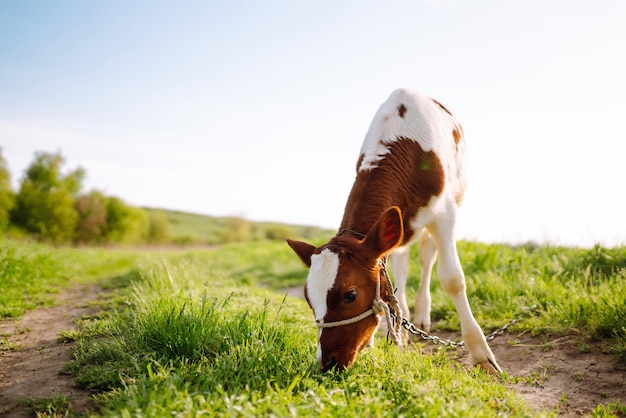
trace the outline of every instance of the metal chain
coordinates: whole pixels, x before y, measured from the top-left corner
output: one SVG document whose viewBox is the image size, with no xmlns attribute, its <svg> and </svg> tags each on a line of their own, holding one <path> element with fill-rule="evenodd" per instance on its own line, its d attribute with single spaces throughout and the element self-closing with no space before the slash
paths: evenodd
<svg viewBox="0 0 626 418">
<path fill-rule="evenodd" d="M 512 320 L 508 323 L 496 330 L 485 336 L 487 341 L 490 341 L 503 334 L 507 331 L 509 327 L 510 327 L 521 320 L 521 318 L 517 318 Z"/>
<path fill-rule="evenodd" d="M 437 344 L 458 348 L 466 348 L 465 341 L 458 342 L 450 340 L 442 339 L 436 335 L 432 335 L 416 326 L 410 322 L 403 316 L 395 297 L 396 289 L 394 289 L 393 294 L 396 303 L 391 306 L 388 301 L 391 321 L 397 328 L 398 320 L 400 318 L 400 325 L 412 334 L 420 337 L 424 340 Z M 508 323 L 485 336 L 487 341 L 491 341 L 502 334 L 507 331 L 509 327 L 520 321 L 523 318 L 521 317 L 512 320 Z M 389 287 L 391 287 L 391 280 L 386 269 L 386 256 L 381 261 L 381 269 L 380 274 L 384 276 Z M 524 309 L 525 313 L 522 316 L 529 316 L 536 309 L 536 305 Z M 391 294 L 391 289 L 388 289 L 388 294 Z M 396 328 L 394 332 L 400 332 Z M 389 331 L 388 336 L 389 339 Z"/>
<path fill-rule="evenodd" d="M 424 340 L 432 342 L 434 344 L 438 344 L 458 348 L 466 348 L 464 341 L 457 342 L 450 340 L 442 339 L 436 335 L 432 335 L 414 325 L 405 318 L 402 318 L 401 325 L 410 333 L 420 337 Z M 485 337 L 488 342 L 503 334 L 513 325 L 521 320 L 521 317 L 512 320 L 508 323 L 487 335 Z M 390 310 L 394 320 L 397 320 L 394 310 Z M 528 309 L 529 313 L 534 310 L 536 306 L 534 306 Z"/>
</svg>

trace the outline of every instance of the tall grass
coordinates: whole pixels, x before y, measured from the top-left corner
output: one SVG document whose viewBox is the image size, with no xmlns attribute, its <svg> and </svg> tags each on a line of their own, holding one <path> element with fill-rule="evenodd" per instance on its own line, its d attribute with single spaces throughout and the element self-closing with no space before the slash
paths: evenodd
<svg viewBox="0 0 626 418">
<path fill-rule="evenodd" d="M 622 360 L 626 361 L 626 285 L 626 247 L 610 249 L 598 247 L 590 249 L 524 246 L 516 247 L 465 242 L 459 242 L 459 252 L 466 275 L 468 296 L 474 313 L 486 332 L 497 328 L 515 318 L 523 319 L 512 329 L 547 334 L 579 333 L 605 342 L 607 351 L 617 354 Z M 452 303 L 439 284 L 435 271 L 433 283 L 433 318 L 438 321 L 434 329 L 459 330 L 458 318 Z M 412 262 L 407 294 L 411 303 L 419 283 L 419 267 L 416 249 Z"/>
<path fill-rule="evenodd" d="M 77 358 L 71 368 L 82 386 L 107 390 L 98 397 L 102 416 L 162 416 L 174 413 L 191 416 L 206 414 L 210 416 L 338 416 L 377 416 L 387 414 L 413 416 L 461 416 L 526 415 L 529 409 L 502 382 L 476 370 L 468 371 L 455 365 L 443 353 L 425 357 L 415 349 L 402 354 L 394 347 L 385 345 L 365 352 L 355 367 L 342 374 L 321 374 L 315 360 L 316 329 L 311 325 L 310 314 L 303 301 L 287 299 L 273 292 L 244 284 L 234 277 L 223 274 L 217 269 L 197 280 L 203 266 L 211 268 L 218 257 L 210 256 L 197 264 L 187 261 L 176 265 L 165 262 L 146 271 L 140 282 L 136 283 L 130 309 L 122 314 L 107 334 L 79 341 L 75 354 Z M 117 371 L 117 381 L 109 379 Z"/>
</svg>

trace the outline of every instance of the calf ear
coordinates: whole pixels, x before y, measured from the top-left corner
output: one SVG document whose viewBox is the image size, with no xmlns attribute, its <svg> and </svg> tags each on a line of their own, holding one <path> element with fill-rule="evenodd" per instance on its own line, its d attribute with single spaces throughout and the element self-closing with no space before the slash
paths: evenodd
<svg viewBox="0 0 626 418">
<path fill-rule="evenodd" d="M 287 243 L 307 266 L 310 267 L 311 263 L 311 256 L 316 248 L 315 246 L 308 244 L 304 242 L 291 240 L 287 239 Z"/>
<path fill-rule="evenodd" d="M 402 244 L 403 238 L 403 223 L 400 209 L 394 206 L 385 211 L 367 234 L 363 244 L 374 254 L 376 258 L 390 251 L 394 248 Z"/>
</svg>

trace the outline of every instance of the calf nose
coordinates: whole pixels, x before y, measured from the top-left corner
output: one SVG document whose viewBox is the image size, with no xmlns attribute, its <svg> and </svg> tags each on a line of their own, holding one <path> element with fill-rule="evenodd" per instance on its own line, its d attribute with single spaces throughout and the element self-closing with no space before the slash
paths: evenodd
<svg viewBox="0 0 626 418">
<path fill-rule="evenodd" d="M 325 372 L 337 367 L 337 361 L 334 356 L 322 360 L 322 362 L 320 366 L 320 369 L 324 372 Z"/>
</svg>

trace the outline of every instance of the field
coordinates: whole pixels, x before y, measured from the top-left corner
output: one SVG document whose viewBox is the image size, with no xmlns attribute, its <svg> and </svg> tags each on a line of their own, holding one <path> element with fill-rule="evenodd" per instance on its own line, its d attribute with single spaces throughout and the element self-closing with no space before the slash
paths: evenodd
<svg viewBox="0 0 626 418">
<path fill-rule="evenodd" d="M 363 351 L 354 367 L 343 373 L 319 373 L 315 360 L 316 332 L 309 309 L 294 289 L 302 286 L 307 271 L 283 241 L 257 241 L 178 251 L 140 251 L 82 248 L 57 248 L 5 240 L 0 243 L 0 309 L 3 317 L 0 356 L 0 414 L 20 416 L 30 409 L 42 416 L 383 416 L 552 416 L 561 415 L 626 416 L 626 247 L 583 249 L 527 246 L 517 247 L 460 242 L 459 249 L 468 282 L 468 295 L 477 320 L 487 333 L 518 317 L 520 321 L 491 343 L 505 375 L 492 376 L 464 365 L 465 350 L 428 345 L 416 340 L 403 353 L 380 337 L 376 348 Z M 434 278 L 432 291 L 434 331 L 447 338 L 458 338 L 458 322 L 453 305 Z M 414 253 L 408 294 L 414 295 L 420 270 Z"/>
<path fill-rule="evenodd" d="M 297 236 L 310 240 L 328 236 L 331 232 L 317 227 L 290 225 L 267 222 L 249 222 L 244 219 L 235 217 L 217 217 L 185 212 L 147 208 L 143 208 L 148 214 L 159 213 L 164 214 L 169 224 L 170 236 L 168 240 L 175 244 L 184 245 L 214 245 L 229 242 L 271 239 L 282 239 Z"/>
</svg>

